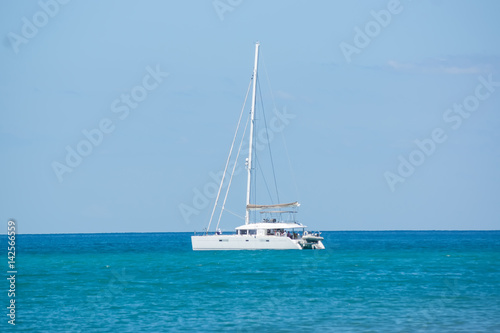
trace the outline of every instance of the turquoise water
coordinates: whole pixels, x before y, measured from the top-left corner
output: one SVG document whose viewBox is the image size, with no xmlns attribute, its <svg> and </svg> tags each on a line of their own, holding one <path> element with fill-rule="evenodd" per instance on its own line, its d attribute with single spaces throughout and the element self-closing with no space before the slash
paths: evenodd
<svg viewBox="0 0 500 333">
<path fill-rule="evenodd" d="M 39 235 L 17 235 L 16 332 L 217 332 L 221 331 L 240 332 L 500 332 L 500 232 L 324 232 L 326 251 L 225 251 L 195 252 L 191 250 L 190 233 Z M 0 330 L 4 332 L 12 329 L 7 323 L 7 291 L 2 296 L 4 305 Z M 6 237 L 2 236 L 2 248 L 7 249 Z M 9 282 L 4 280 L 6 291 Z"/>
</svg>

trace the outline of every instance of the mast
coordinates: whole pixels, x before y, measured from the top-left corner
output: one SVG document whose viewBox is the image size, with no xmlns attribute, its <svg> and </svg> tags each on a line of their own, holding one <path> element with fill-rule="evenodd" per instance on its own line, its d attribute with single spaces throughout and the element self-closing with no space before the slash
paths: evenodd
<svg viewBox="0 0 500 333">
<path fill-rule="evenodd" d="M 251 174 L 252 164 L 252 155 L 253 141 L 254 123 L 255 111 L 256 91 L 257 73 L 258 57 L 259 47 L 260 43 L 258 41 L 255 46 L 255 58 L 253 74 L 253 86 L 252 93 L 251 114 L 250 129 L 249 150 L 249 154 L 247 160 L 247 169 L 248 173 L 247 184 L 246 210 L 245 220 L 245 224 L 248 224 L 250 219 L 250 211 L 248 207 L 250 203 Z"/>
</svg>

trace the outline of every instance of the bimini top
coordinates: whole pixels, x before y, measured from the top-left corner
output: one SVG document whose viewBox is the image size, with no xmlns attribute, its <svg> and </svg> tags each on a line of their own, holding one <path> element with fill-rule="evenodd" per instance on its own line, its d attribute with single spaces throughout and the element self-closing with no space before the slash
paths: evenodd
<svg viewBox="0 0 500 333">
<path fill-rule="evenodd" d="M 299 223 L 287 222 L 278 222 L 274 223 L 266 222 L 261 222 L 259 223 L 251 223 L 237 227 L 236 230 L 244 230 L 265 229 L 286 229 L 303 228 L 308 227 Z"/>
<path fill-rule="evenodd" d="M 293 207 L 297 207 L 301 205 L 297 202 L 293 202 L 291 203 L 280 204 L 268 205 L 258 205 L 250 204 L 246 206 L 247 209 L 252 210 L 272 209 L 284 208 Z"/>
</svg>

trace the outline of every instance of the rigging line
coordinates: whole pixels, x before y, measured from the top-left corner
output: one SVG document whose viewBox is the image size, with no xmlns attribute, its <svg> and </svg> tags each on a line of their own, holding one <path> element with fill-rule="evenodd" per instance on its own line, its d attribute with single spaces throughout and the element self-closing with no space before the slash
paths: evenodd
<svg viewBox="0 0 500 333">
<path fill-rule="evenodd" d="M 236 138 L 239 131 L 240 125 L 240 124 L 245 107 L 246 103 L 249 93 L 252 81 L 251 79 L 246 94 L 246 95 L 241 112 L 239 117 L 237 126 L 233 139 L 229 153 L 226 163 L 222 178 L 218 191 L 216 199 L 211 215 L 208 226 L 206 232 L 207 235 L 216 209 L 218 204 L 218 202 L 223 185 L 229 164 L 233 149 Z"/>
<path fill-rule="evenodd" d="M 265 73 L 266 73 L 266 77 L 270 92 L 272 99 L 274 110 L 278 110 L 277 109 L 273 92 L 270 82 L 269 77 L 267 70 L 267 68 L 265 62 L 265 58 L 264 58 L 261 56 L 264 69 Z"/>
<path fill-rule="evenodd" d="M 268 185 L 266 178 L 262 170 L 264 169 L 260 166 L 260 160 L 257 158 L 256 157 L 257 165 L 260 171 L 265 185 L 269 196 L 271 201 L 271 204 L 275 204 L 274 203 L 271 192 Z M 255 202 L 256 204 L 258 203 L 256 202 Z M 279 204 L 279 201 L 278 202 Z"/>
<path fill-rule="evenodd" d="M 291 161 L 290 156 L 288 152 L 288 149 L 285 138 L 284 137 L 283 131 L 282 130 L 281 134 L 288 162 L 291 175 L 295 189 L 298 202 L 299 201 L 301 201 L 297 183 L 296 178 Z"/>
<path fill-rule="evenodd" d="M 294 171 L 292 165 L 285 139 L 283 131 L 281 131 L 281 135 L 287 157 L 288 162 L 290 171 L 294 185 L 297 197 L 297 198 L 300 202 L 300 197 L 296 179 Z M 265 74 L 266 74 L 266 77 L 271 94 L 274 110 L 275 115 L 278 116 L 277 113 L 277 109 L 275 100 L 269 77 L 267 70 L 267 67 L 265 62 L 265 58 L 261 56 Z"/>
<path fill-rule="evenodd" d="M 242 145 L 245 140 L 244 139 L 245 135 L 248 125 L 250 117 L 250 115 L 249 115 L 246 122 L 242 137 L 239 146 L 234 165 L 231 174 L 226 192 L 221 209 L 218 220 L 216 228 L 216 230 L 218 229 L 221 219 L 223 211 L 226 210 L 230 212 L 229 210 L 225 209 L 225 206 L 228 195 L 231 185 L 234 174 L 239 156 L 239 155 L 241 151 Z M 234 215 L 239 216 L 237 215 L 233 213 Z"/>
<path fill-rule="evenodd" d="M 274 164 L 273 157 L 271 149 L 271 143 L 269 137 L 269 133 L 268 129 L 267 124 L 263 102 L 262 96 L 261 92 L 259 79 L 257 77 L 257 82 L 259 86 L 259 93 L 261 104 L 264 121 L 268 147 L 272 169 L 274 181 L 278 204 L 280 202 L 278 189 L 276 177 Z"/>
<path fill-rule="evenodd" d="M 226 210 L 226 211 L 235 216 L 243 220 L 245 220 L 245 217 L 244 217 L 233 212 L 227 209 Z"/>
</svg>

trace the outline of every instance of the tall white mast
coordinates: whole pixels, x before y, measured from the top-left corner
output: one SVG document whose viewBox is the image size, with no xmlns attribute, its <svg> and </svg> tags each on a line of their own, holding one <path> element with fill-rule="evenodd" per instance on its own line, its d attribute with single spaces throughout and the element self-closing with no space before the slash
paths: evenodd
<svg viewBox="0 0 500 333">
<path fill-rule="evenodd" d="M 248 224 L 250 219 L 250 210 L 247 208 L 250 203 L 250 196 L 251 180 L 252 158 L 253 139 L 254 125 L 255 108 L 256 94 L 257 70 L 258 62 L 259 42 L 257 42 L 255 46 L 255 58 L 253 74 L 253 88 L 251 108 L 250 135 L 249 144 L 249 155 L 247 159 L 247 169 L 248 173 L 247 184 L 246 210 L 245 220 L 245 224 Z"/>
</svg>

